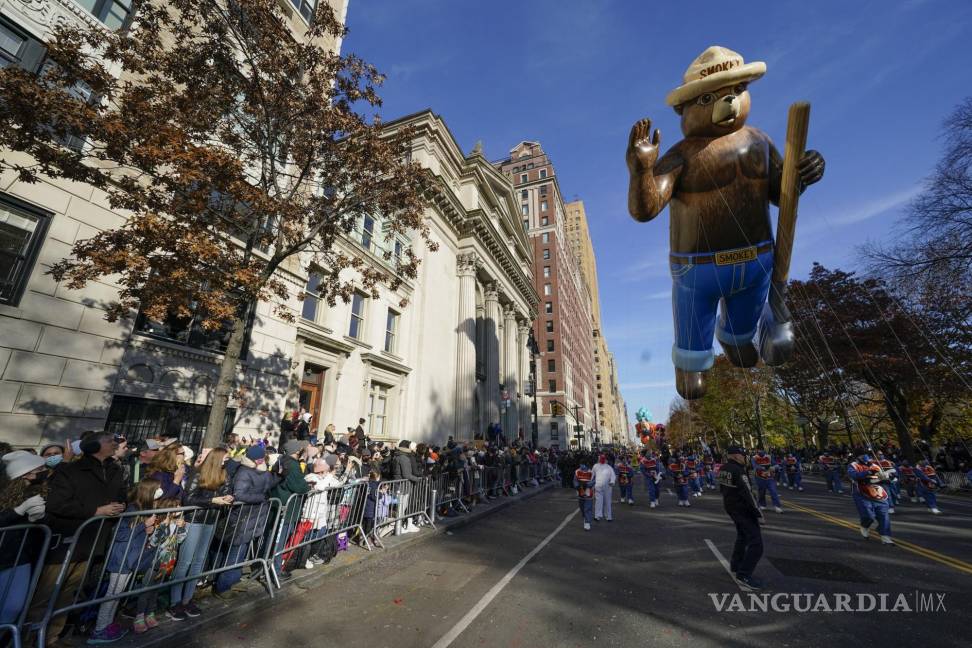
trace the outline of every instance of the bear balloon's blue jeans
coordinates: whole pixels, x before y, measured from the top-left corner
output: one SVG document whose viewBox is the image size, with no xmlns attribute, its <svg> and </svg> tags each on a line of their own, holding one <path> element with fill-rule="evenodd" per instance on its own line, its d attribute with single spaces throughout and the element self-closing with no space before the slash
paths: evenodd
<svg viewBox="0 0 972 648">
<path fill-rule="evenodd" d="M 672 297 L 675 332 L 675 343 L 673 347 L 673 364 L 684 371 L 704 371 L 710 369 L 714 361 L 713 334 L 724 344 L 741 345 L 754 340 L 768 295 L 773 264 L 772 248 L 755 256 L 752 260 L 728 265 L 720 265 L 715 262 L 696 264 L 691 262 L 692 257 L 717 255 L 721 253 L 675 254 L 679 261 L 671 261 L 670 266 L 673 283 Z M 721 317 L 717 329 L 716 316 L 721 301 Z M 754 248 L 766 245 L 769 241 L 755 244 Z"/>
</svg>

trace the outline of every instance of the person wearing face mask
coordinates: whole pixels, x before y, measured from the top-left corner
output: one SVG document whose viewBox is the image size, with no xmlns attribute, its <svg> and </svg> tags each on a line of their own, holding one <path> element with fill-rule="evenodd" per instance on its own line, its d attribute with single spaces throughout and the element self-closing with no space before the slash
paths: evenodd
<svg viewBox="0 0 972 648">
<path fill-rule="evenodd" d="M 45 515 L 47 489 L 46 485 L 47 471 L 44 458 L 25 451 L 14 451 L 3 456 L 3 468 L 8 481 L 0 493 L 0 527 L 31 523 L 42 523 Z M 37 562 L 39 548 L 42 543 L 42 534 L 36 531 L 10 531 L 0 535 L 0 624 L 16 623 L 26 604 L 32 565 Z"/>
<path fill-rule="evenodd" d="M 65 447 L 59 444 L 49 444 L 41 448 L 39 455 L 44 461 L 46 467 L 49 471 L 53 471 L 65 458 L 64 454 L 65 450 Z"/>
</svg>

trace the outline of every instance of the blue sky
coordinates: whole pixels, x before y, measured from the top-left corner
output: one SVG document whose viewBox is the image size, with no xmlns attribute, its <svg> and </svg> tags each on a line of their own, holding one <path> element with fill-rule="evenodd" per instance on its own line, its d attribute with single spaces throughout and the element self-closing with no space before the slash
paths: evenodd
<svg viewBox="0 0 972 648">
<path fill-rule="evenodd" d="M 627 173 L 623 157 L 631 124 L 647 116 L 661 129 L 663 151 L 680 139 L 678 117 L 663 102 L 668 91 L 679 84 L 685 68 L 706 46 L 721 45 L 740 52 L 747 61 L 766 61 L 768 74 L 750 87 L 753 105 L 749 123 L 767 132 L 782 151 L 788 104 L 809 99 L 812 109 L 808 147 L 820 150 L 827 160 L 827 177 L 802 197 L 791 276 L 804 277 L 814 261 L 846 269 L 859 267 L 858 245 L 887 239 L 942 152 L 941 121 L 972 90 L 968 41 L 972 31 L 972 1 L 960 0 L 713 2 L 654 2 L 638 0 L 351 0 L 344 52 L 358 54 L 387 74 L 382 115 L 386 120 L 429 107 L 442 115 L 466 152 L 482 139 L 487 157 L 499 160 L 521 139 L 539 140 L 553 160 L 566 199 L 584 199 L 599 270 L 602 317 L 609 346 L 618 359 L 620 379 L 631 417 L 639 406 L 646 406 L 662 421 L 675 394 L 671 361 L 672 323 L 667 256 L 668 212 L 649 224 L 634 223 L 626 211 Z"/>
</svg>

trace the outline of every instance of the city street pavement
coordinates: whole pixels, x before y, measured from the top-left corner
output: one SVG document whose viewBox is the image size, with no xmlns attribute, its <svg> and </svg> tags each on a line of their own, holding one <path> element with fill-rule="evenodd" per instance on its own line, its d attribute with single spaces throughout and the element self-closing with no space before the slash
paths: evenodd
<svg viewBox="0 0 972 648">
<path fill-rule="evenodd" d="M 584 532 L 574 491 L 556 488 L 398 554 L 375 560 L 351 577 L 331 579 L 296 596 L 208 624 L 183 644 L 193 647 L 332 645 L 350 647 L 589 646 L 593 643 L 618 646 L 805 646 L 907 644 L 969 646 L 972 580 L 972 501 L 956 497 L 941 497 L 942 516 L 932 516 L 922 504 L 904 504 L 893 518 L 893 534 L 900 544 L 891 548 L 859 535 L 851 495 L 830 495 L 821 481 L 809 479 L 802 494 L 783 489 L 784 514 L 768 511 L 764 534 L 766 551 L 756 573 L 768 584 L 765 592 L 813 594 L 802 600 L 833 607 L 838 593 L 852 594 L 855 608 L 858 594 L 886 595 L 888 610 L 902 593 L 912 609 L 917 609 L 916 589 L 930 610 L 905 612 L 765 612 L 750 607 L 749 594 L 739 590 L 709 544 L 724 557 L 730 555 L 735 534 L 716 491 L 708 490 L 687 509 L 676 507 L 673 495 L 665 492 L 660 508 L 650 510 L 639 480 L 635 506 L 614 504 L 614 522 L 596 522 L 592 531 Z M 717 601 L 729 606 L 735 593 L 748 612 L 717 611 Z"/>
</svg>

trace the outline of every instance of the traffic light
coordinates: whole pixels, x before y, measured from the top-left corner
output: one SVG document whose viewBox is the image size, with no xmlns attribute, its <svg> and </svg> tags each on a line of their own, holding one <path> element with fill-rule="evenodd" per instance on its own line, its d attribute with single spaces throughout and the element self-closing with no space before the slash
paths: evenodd
<svg viewBox="0 0 972 648">
<path fill-rule="evenodd" d="M 556 401 L 551 403 L 551 416 L 556 417 L 562 416 L 562 410 L 561 412 L 562 407 L 560 403 Z"/>
</svg>

